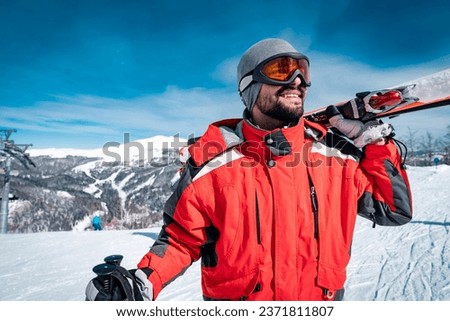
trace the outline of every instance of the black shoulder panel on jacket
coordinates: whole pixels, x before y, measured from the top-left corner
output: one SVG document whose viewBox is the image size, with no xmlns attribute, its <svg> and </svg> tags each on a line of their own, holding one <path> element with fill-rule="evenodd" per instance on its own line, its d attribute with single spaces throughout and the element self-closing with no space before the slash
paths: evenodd
<svg viewBox="0 0 450 321">
<path fill-rule="evenodd" d="M 360 161 L 363 155 L 363 152 L 355 146 L 354 147 L 353 143 L 346 138 L 332 132 L 328 131 L 324 138 L 321 142 L 327 146 L 327 147 L 336 149 L 343 153 L 343 154 L 352 156 L 358 161 Z"/>
</svg>

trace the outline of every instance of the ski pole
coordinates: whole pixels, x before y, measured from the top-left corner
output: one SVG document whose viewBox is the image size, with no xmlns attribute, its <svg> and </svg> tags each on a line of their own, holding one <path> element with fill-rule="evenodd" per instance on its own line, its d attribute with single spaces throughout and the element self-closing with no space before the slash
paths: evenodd
<svg viewBox="0 0 450 321">
<path fill-rule="evenodd" d="M 102 263 L 97 265 L 93 268 L 93 272 L 96 273 L 99 278 L 103 284 L 104 289 L 109 293 L 112 289 L 111 278 L 111 273 L 116 270 L 117 266 L 117 265 L 109 263 Z"/>
<path fill-rule="evenodd" d="M 117 255 L 111 255 L 104 258 L 104 261 L 107 263 L 113 264 L 117 266 L 120 266 L 120 264 L 123 258 L 123 255 L 115 254 Z"/>
</svg>

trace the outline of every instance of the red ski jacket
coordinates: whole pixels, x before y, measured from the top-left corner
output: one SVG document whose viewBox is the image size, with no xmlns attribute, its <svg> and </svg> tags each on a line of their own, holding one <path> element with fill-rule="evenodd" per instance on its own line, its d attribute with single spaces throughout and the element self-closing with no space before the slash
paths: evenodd
<svg viewBox="0 0 450 321">
<path fill-rule="evenodd" d="M 259 129 L 246 120 L 234 119 L 211 124 L 202 138 L 189 147 L 190 158 L 184 168 L 176 189 L 164 207 L 164 225 L 158 238 L 138 265 L 148 276 L 154 287 L 154 299 L 163 288 L 181 274 L 195 261 L 201 258 L 203 297 L 209 300 L 328 300 L 339 299 L 343 290 L 357 213 L 379 225 L 400 225 L 408 222 L 412 217 L 410 191 L 407 176 L 401 165 L 399 152 L 392 140 L 383 146 L 368 145 L 363 153 L 344 138 L 327 131 L 324 127 L 302 120 L 297 126 L 269 131 Z"/>
</svg>

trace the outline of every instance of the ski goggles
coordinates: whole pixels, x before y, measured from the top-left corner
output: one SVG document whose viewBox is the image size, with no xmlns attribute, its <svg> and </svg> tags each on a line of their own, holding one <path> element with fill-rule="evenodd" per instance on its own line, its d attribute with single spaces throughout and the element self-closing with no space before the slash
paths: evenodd
<svg viewBox="0 0 450 321">
<path fill-rule="evenodd" d="M 241 80 L 239 84 L 239 92 L 242 92 L 255 82 L 259 82 L 272 85 L 283 86 L 289 85 L 296 77 L 300 77 L 302 82 L 303 86 L 308 87 L 311 85 L 309 71 L 309 61 L 307 57 L 299 53 L 283 53 L 271 57 L 263 61 L 259 64 L 250 72 L 245 75 Z"/>
</svg>

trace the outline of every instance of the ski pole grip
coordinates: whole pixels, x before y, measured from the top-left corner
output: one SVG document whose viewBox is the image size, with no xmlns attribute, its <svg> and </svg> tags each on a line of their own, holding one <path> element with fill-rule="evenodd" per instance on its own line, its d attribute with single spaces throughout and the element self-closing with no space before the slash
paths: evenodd
<svg viewBox="0 0 450 321">
<path fill-rule="evenodd" d="M 104 263 L 96 265 L 93 269 L 93 272 L 96 274 L 103 284 L 104 289 L 108 291 L 109 293 L 112 289 L 112 285 L 111 282 L 112 280 L 110 276 L 112 272 L 116 270 L 117 266 L 117 265 L 109 263 Z"/>
<path fill-rule="evenodd" d="M 111 255 L 104 258 L 104 261 L 107 263 L 113 264 L 117 266 L 120 266 L 121 262 L 123 258 L 123 255 L 118 255 L 119 254 L 115 255 Z"/>
</svg>

